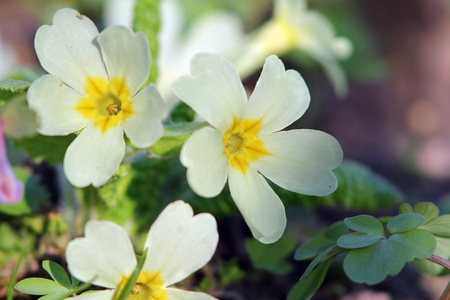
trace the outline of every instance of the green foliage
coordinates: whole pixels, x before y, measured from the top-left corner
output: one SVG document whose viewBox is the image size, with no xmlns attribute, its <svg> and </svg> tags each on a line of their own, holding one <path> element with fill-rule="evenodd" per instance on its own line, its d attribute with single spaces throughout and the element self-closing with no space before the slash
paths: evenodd
<svg viewBox="0 0 450 300">
<path fill-rule="evenodd" d="M 161 159 L 144 157 L 135 160 L 129 165 L 122 165 L 115 176 L 105 185 L 97 190 L 90 191 L 98 195 L 100 200 L 96 205 L 98 216 L 102 219 L 112 220 L 117 223 L 122 224 L 132 219 L 135 226 L 135 232 L 147 232 L 151 223 L 156 217 L 165 205 L 163 194 L 163 189 L 166 182 L 166 175 L 172 165 L 172 161 L 168 159 Z M 91 193 L 83 196 L 84 201 L 87 206 L 93 205 Z"/>
<path fill-rule="evenodd" d="M 30 82 L 21 80 L 5 79 L 7 80 L 4 80 L 0 81 L 0 102 L 2 101 L 6 101 L 12 98 L 13 96 L 26 92 L 26 91 L 30 85 Z"/>
<path fill-rule="evenodd" d="M 20 292 L 32 295 L 43 295 L 39 300 L 61 300 L 74 295 L 87 289 L 90 285 L 89 282 L 78 287 L 79 281 L 73 278 L 70 280 L 68 275 L 60 265 L 51 261 L 45 260 L 42 264 L 43 267 L 48 273 L 51 276 L 52 280 L 44 278 L 26 278 L 17 283 L 14 288 Z"/>
<path fill-rule="evenodd" d="M 234 258 L 229 261 L 225 263 L 220 261 L 219 262 L 218 267 L 220 282 L 220 286 L 223 288 L 228 286 L 231 284 L 238 282 L 244 278 L 245 276 L 245 272 L 240 269 L 238 263 L 238 259 Z"/>
<path fill-rule="evenodd" d="M 288 295 L 287 300 L 299 300 L 297 299 L 306 300 L 310 299 L 321 285 L 324 279 L 327 272 L 332 259 L 330 258 L 321 264 L 316 268 L 306 277 L 300 280 L 290 291 Z"/>
<path fill-rule="evenodd" d="M 8 285 L 7 294 L 7 300 L 13 300 L 13 290 L 19 268 L 20 265 L 27 254 L 28 252 L 28 250 L 23 250 L 13 270 L 11 274 L 11 277 Z"/>
<path fill-rule="evenodd" d="M 179 102 L 171 112 L 170 115 L 170 120 L 175 123 L 192 122 L 193 122 L 195 115 L 195 111 L 190 108 L 189 106 L 182 102 Z"/>
<path fill-rule="evenodd" d="M 288 236 L 284 236 L 274 244 L 263 244 L 254 239 L 247 239 L 245 245 L 253 265 L 257 269 L 265 270 L 273 273 L 282 275 L 288 273 L 292 268 L 291 264 L 285 261 L 286 257 L 290 255 L 294 250 L 297 243 L 293 237 Z"/>
<path fill-rule="evenodd" d="M 318 236 L 310 241 L 305 243 L 296 250 L 295 255 L 295 260 L 303 260 L 312 258 L 318 255 L 331 247 L 335 246 L 337 241 L 339 237 L 349 232 L 348 228 L 345 224 L 341 221 L 333 224 L 323 233 Z"/>
<path fill-rule="evenodd" d="M 25 150 L 32 158 L 36 160 L 45 159 L 49 162 L 54 164 L 63 162 L 64 156 L 67 148 L 74 139 L 75 139 L 76 135 L 72 134 L 67 136 L 44 136 L 39 134 L 34 136 L 22 139 L 17 139 L 13 140 L 14 142 L 15 148 L 19 149 L 21 148 Z"/>
<path fill-rule="evenodd" d="M 420 258 L 424 259 L 430 257 L 435 248 L 435 240 L 432 234 L 424 230 L 416 228 L 425 223 L 425 217 L 419 214 L 411 213 L 399 215 L 391 219 L 387 224 L 388 238 L 386 238 L 381 222 L 370 216 L 365 215 L 349 218 L 344 221 L 349 228 L 358 232 L 344 235 L 338 239 L 337 244 L 340 248 L 350 249 L 344 261 L 344 270 L 351 280 L 360 283 L 376 284 L 382 281 L 388 275 L 395 275 L 401 270 L 407 261 L 411 261 L 415 258 Z"/>
<path fill-rule="evenodd" d="M 334 172 L 337 178 L 339 184 L 337 190 L 333 193 L 324 197 L 307 196 L 287 191 L 276 186 L 273 187 L 287 205 L 296 205 L 300 204 L 307 208 L 311 208 L 325 206 L 333 206 L 340 205 L 351 208 L 356 209 L 372 210 L 396 206 L 402 202 L 403 196 L 399 190 L 395 186 L 379 175 L 373 172 L 365 166 L 359 163 L 353 161 L 345 160 Z"/>
<path fill-rule="evenodd" d="M 160 17 L 159 10 L 160 0 L 137 0 L 134 11 L 134 20 L 133 27 L 135 31 L 142 31 L 146 36 L 149 42 L 151 59 L 151 64 L 150 75 L 146 83 L 156 82 L 158 75 L 158 66 L 157 62 L 158 52 L 158 35 L 160 27 Z"/>
<path fill-rule="evenodd" d="M 163 136 L 157 143 L 150 147 L 150 151 L 156 155 L 163 157 L 178 156 L 184 143 L 192 134 L 196 130 L 207 125 L 207 122 L 192 122 L 190 123 L 186 123 L 169 125 L 165 126 L 164 132 Z"/>
<path fill-rule="evenodd" d="M 425 217 L 426 221 L 419 228 L 429 231 L 434 235 L 436 242 L 436 247 L 433 254 L 442 257 L 446 259 L 450 259 L 450 215 L 443 215 L 439 216 L 439 208 L 431 202 L 422 202 L 414 205 L 414 209 L 408 204 L 401 205 L 399 210 L 401 214 L 415 212 Z M 436 276 L 441 276 L 449 274 L 450 271 L 439 265 L 423 259 L 414 259 L 414 265 L 420 272 Z"/>
<path fill-rule="evenodd" d="M 351 280 L 358 283 L 376 284 L 385 279 L 387 275 L 397 275 L 407 262 L 413 261 L 415 266 L 422 272 L 435 275 L 443 273 L 442 267 L 426 260 L 433 254 L 440 256 L 445 252 L 444 258 L 449 257 L 450 239 L 450 231 L 448 215 L 439 216 L 439 209 L 433 203 L 418 203 L 413 208 L 408 204 L 401 204 L 400 209 L 400 214 L 394 217 L 382 217 L 378 219 L 369 215 L 363 215 L 347 218 L 342 222 L 337 222 L 322 234 L 301 246 L 296 252 L 295 257 L 298 261 L 315 257 L 289 294 L 288 299 L 308 299 L 313 295 L 320 285 L 316 281 L 321 282 L 327 271 L 330 260 L 338 254 L 347 252 L 343 265 L 344 271 Z M 315 279 L 307 284 L 312 275 Z"/>
</svg>

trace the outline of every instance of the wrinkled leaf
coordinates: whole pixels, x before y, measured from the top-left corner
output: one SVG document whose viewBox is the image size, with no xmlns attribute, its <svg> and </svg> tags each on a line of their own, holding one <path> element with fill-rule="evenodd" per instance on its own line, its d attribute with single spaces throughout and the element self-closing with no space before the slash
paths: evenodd
<svg viewBox="0 0 450 300">
<path fill-rule="evenodd" d="M 175 156 L 179 155 L 182 147 L 185 142 L 191 135 L 195 130 L 200 128 L 208 124 L 204 122 L 194 122 L 192 123 L 178 124 L 167 126 L 164 131 L 164 135 L 157 143 L 150 147 L 150 151 L 155 154 L 161 157 Z"/>
<path fill-rule="evenodd" d="M 331 247 L 325 250 L 316 257 L 314 259 L 308 266 L 307 268 L 302 275 L 300 279 L 301 280 L 309 276 L 309 275 L 317 265 L 343 252 L 346 252 L 343 249 L 336 246 L 331 246 Z"/>
<path fill-rule="evenodd" d="M 342 236 L 338 239 L 337 244 L 339 247 L 349 249 L 354 249 L 366 247 L 371 245 L 379 241 L 379 240 L 384 238 L 383 236 L 363 233 L 351 233 Z"/>
<path fill-rule="evenodd" d="M 405 232 L 416 228 L 423 224 L 425 221 L 425 217 L 419 214 L 415 213 L 404 213 L 406 214 L 401 214 L 392 218 L 387 224 L 387 229 L 392 233 Z"/>
<path fill-rule="evenodd" d="M 368 233 L 370 234 L 383 236 L 384 234 L 384 229 L 380 221 L 374 217 L 369 215 L 360 215 L 353 217 L 346 218 L 345 217 L 344 222 L 347 226 L 349 228 L 352 230 L 363 233 Z"/>
<path fill-rule="evenodd" d="M 321 285 L 325 277 L 332 259 L 330 258 L 321 264 L 316 268 L 305 278 L 300 280 L 290 291 L 288 295 L 287 300 L 306 300 L 310 299 L 315 293 Z"/>
<path fill-rule="evenodd" d="M 323 207 L 323 206 L 332 207 L 339 205 L 355 209 L 373 210 L 398 206 L 403 199 L 402 193 L 391 183 L 362 164 L 353 161 L 345 160 L 339 167 L 333 170 L 338 181 L 338 186 L 335 192 L 327 196 L 322 197 L 308 196 L 287 191 L 275 185 L 272 186 L 287 206 L 292 205 L 301 205 L 306 208 Z"/>
<path fill-rule="evenodd" d="M 5 79 L 7 80 L 1 80 L 0 83 L 0 100 L 8 100 L 17 94 L 23 93 L 27 90 L 30 85 L 30 82 L 21 80 Z"/>
<path fill-rule="evenodd" d="M 263 244 L 254 239 L 248 239 L 245 244 L 254 268 L 269 271 L 276 274 L 285 274 L 291 270 L 292 266 L 285 260 L 294 250 L 297 243 L 296 242 L 295 238 L 288 236 L 284 236 L 274 244 Z"/>
<path fill-rule="evenodd" d="M 37 160 L 41 159 L 45 159 L 49 162 L 54 164 L 63 162 L 64 156 L 67 148 L 74 139 L 75 139 L 76 135 L 72 134 L 67 136 L 44 136 L 39 134 L 32 137 L 21 139 L 17 139 L 13 140 L 15 148 L 19 149 L 21 148 L 25 150 L 33 159 Z"/>
<path fill-rule="evenodd" d="M 15 289 L 23 293 L 34 295 L 43 295 L 59 293 L 64 293 L 68 292 L 68 289 L 56 282 L 52 280 L 43 278 L 27 278 L 20 281 L 15 285 Z"/>
<path fill-rule="evenodd" d="M 311 258 L 321 253 L 335 244 L 339 237 L 349 232 L 347 226 L 341 221 L 340 221 L 333 224 L 323 233 L 313 239 L 302 245 L 297 249 L 294 256 L 296 260 L 302 260 Z"/>
</svg>

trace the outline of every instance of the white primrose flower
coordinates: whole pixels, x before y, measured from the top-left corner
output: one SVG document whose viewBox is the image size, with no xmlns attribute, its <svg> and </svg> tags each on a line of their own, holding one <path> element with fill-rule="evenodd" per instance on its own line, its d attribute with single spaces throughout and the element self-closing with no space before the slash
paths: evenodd
<svg viewBox="0 0 450 300">
<path fill-rule="evenodd" d="M 349 39 L 342 37 L 336 37 L 334 29 L 332 25 L 327 18 L 315 11 L 308 10 L 306 0 L 274 0 L 274 12 L 272 18 L 251 34 L 243 44 L 230 54 L 230 58 L 235 62 L 241 76 L 246 77 L 259 69 L 266 57 L 272 54 L 280 56 L 295 48 L 304 51 L 311 56 L 321 64 L 333 86 L 336 93 L 340 98 L 347 94 L 347 80 L 344 72 L 337 61 L 351 56 L 352 50 L 352 45 Z"/>
<path fill-rule="evenodd" d="M 43 68 L 50 73 L 41 77 L 32 84 L 28 92 L 29 106 L 37 112 L 39 123 L 38 132 L 45 135 L 65 135 L 82 130 L 68 148 L 64 160 L 64 170 L 69 181 L 78 188 L 92 184 L 97 187 L 105 183 L 114 173 L 123 159 L 125 151 L 124 131 L 134 147 L 145 148 L 155 143 L 162 135 L 163 129 L 162 120 L 166 115 L 166 105 L 157 91 L 155 85 L 151 84 L 140 90 L 149 75 L 150 63 L 149 45 L 146 38 L 142 32 L 134 33 L 124 26 L 110 26 L 99 34 L 93 22 L 73 9 L 66 8 L 57 11 L 53 19 L 53 24 L 40 27 L 36 34 L 35 41 L 36 53 Z"/>
<path fill-rule="evenodd" d="M 170 204 L 164 209 L 150 228 L 144 247 L 147 251 L 147 256 L 140 274 L 128 299 L 189 300 L 211 300 L 216 298 L 203 293 L 188 291 L 167 287 L 184 279 L 192 273 L 204 266 L 210 260 L 214 253 L 218 242 L 218 235 L 216 221 L 212 215 L 204 213 L 193 216 L 193 211 L 189 204 L 179 200 Z M 110 289 L 97 292 L 83 294 L 70 299 L 85 299 L 106 300 L 115 299 L 121 291 L 137 266 L 137 262 L 133 246 L 125 230 L 114 222 L 90 220 L 85 227 L 85 237 L 75 239 L 68 244 L 66 255 L 69 270 L 73 276 L 82 281 L 89 282 Z"/>
<path fill-rule="evenodd" d="M 286 218 L 283 204 L 264 178 L 263 175 L 276 184 L 288 190 L 304 194 L 322 196 L 333 192 L 337 186 L 337 180 L 331 170 L 339 165 L 343 156 L 341 148 L 336 139 L 321 131 L 303 129 L 286 131 L 280 131 L 301 117 L 309 106 L 310 96 L 306 85 L 299 73 L 292 70 L 285 71 L 283 64 L 274 54 L 267 59 L 253 93 L 247 102 L 247 96 L 236 69 L 230 61 L 216 54 L 201 53 L 194 56 L 191 61 L 192 76 L 182 76 L 173 83 L 173 92 L 213 127 L 205 127 L 194 132 L 184 145 L 180 155 L 181 162 L 187 169 L 187 180 L 194 192 L 203 197 L 213 197 L 219 195 L 228 179 L 231 195 L 250 228 L 255 238 L 264 243 L 271 243 L 277 241 L 283 233 L 286 225 Z"/>
</svg>

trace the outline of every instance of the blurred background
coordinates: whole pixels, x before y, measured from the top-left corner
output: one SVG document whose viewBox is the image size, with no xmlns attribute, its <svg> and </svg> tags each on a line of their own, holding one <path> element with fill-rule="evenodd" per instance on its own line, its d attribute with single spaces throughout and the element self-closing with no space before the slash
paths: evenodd
<svg viewBox="0 0 450 300">
<path fill-rule="evenodd" d="M 348 77 L 348 95 L 340 99 L 336 95 L 323 70 L 318 63 L 300 51 L 291 51 L 282 56 L 286 67 L 298 70 L 304 78 L 310 90 L 312 102 L 306 114 L 295 126 L 322 130 L 339 139 L 346 158 L 361 162 L 396 185 L 409 203 L 428 201 L 436 203 L 443 213 L 450 213 L 450 0 L 379 0 L 375 1 L 353 0 L 309 0 L 308 6 L 326 16 L 333 25 L 338 36 L 348 37 L 353 45 L 353 55 L 340 63 Z M 196 51 L 210 51 L 225 52 L 271 17 L 274 7 L 270 0 L 161 0 L 162 20 L 159 66 L 161 92 L 171 102 L 170 82 L 178 76 L 188 73 L 188 60 Z M 43 73 L 34 51 L 33 40 L 39 25 L 50 24 L 54 13 L 61 7 L 72 7 L 94 20 L 100 30 L 109 24 L 131 25 L 133 5 L 132 0 L 0 0 L 0 79 L 18 76 L 32 81 L 36 75 Z M 353 285 L 340 270 L 332 270 L 315 299 L 437 299 L 450 278 L 434 278 L 420 275 L 412 268 L 406 267 L 399 276 L 391 277 L 377 286 Z M 282 299 L 307 267 L 306 263 L 293 262 L 295 269 L 288 274 L 276 277 L 266 274 L 243 280 L 231 287 L 223 299 Z M 300 212 L 304 234 L 314 224 L 329 224 L 360 212 L 343 208 L 315 208 L 314 212 Z M 235 235 L 221 231 L 221 243 L 230 242 L 228 246 L 218 251 L 224 257 L 238 256 L 238 263 L 242 269 L 248 268 L 243 247 L 234 242 Z M 259 76 L 259 71 L 245 79 L 246 86 L 251 90 Z M 236 219 L 220 220 L 230 227 Z M 224 39 L 226 45 L 215 46 Z M 211 21 L 220 20 L 213 27 Z"/>
</svg>

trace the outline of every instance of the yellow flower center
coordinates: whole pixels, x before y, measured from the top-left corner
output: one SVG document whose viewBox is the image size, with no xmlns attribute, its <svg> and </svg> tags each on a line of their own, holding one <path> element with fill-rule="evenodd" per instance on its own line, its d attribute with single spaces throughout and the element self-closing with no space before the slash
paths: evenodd
<svg viewBox="0 0 450 300">
<path fill-rule="evenodd" d="M 109 82 L 104 78 L 94 78 L 88 77 L 85 90 L 86 97 L 81 98 L 74 108 L 84 117 L 88 119 L 93 120 L 95 125 L 104 133 L 109 129 L 117 126 L 119 122 L 123 122 L 134 113 L 129 91 L 124 78 L 112 78 Z"/>
<path fill-rule="evenodd" d="M 261 128 L 261 120 L 252 120 L 246 119 L 242 121 L 236 118 L 234 118 L 233 124 L 225 133 L 223 137 L 224 151 L 230 165 L 234 168 L 240 171 L 245 175 L 250 161 L 254 161 L 263 156 L 270 154 L 265 148 L 261 139 L 257 138 Z"/>
<path fill-rule="evenodd" d="M 168 300 L 167 293 L 165 289 L 163 280 L 162 280 L 159 272 L 155 272 L 155 273 L 144 271 L 139 276 L 130 294 L 127 298 L 127 300 Z M 114 295 L 113 299 L 117 298 L 129 278 L 124 277 Z"/>
</svg>

